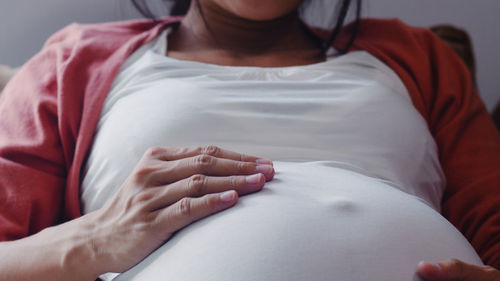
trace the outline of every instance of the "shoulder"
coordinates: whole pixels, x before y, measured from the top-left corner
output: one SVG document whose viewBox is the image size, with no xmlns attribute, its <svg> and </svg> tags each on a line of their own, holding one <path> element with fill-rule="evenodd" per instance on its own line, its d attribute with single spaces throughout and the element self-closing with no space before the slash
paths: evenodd
<svg viewBox="0 0 500 281">
<path fill-rule="evenodd" d="M 452 50 L 427 28 L 411 26 L 398 19 L 363 19 L 360 21 L 354 47 L 360 49 L 378 49 L 387 51 L 395 54 L 412 53 L 412 57 L 419 56 L 428 56 L 437 48 L 441 49 L 444 48 L 447 52 Z M 345 28 L 341 38 L 343 41 L 353 31 L 354 25 L 352 24 Z"/>
<path fill-rule="evenodd" d="M 434 34 L 428 28 L 410 26 L 397 19 L 363 19 L 360 23 L 357 35 L 353 45 L 352 51 L 360 50 L 366 51 L 385 63 L 399 75 L 411 95 L 413 103 L 427 121 L 432 132 L 436 132 L 443 126 L 444 122 L 437 122 L 443 119 L 444 115 L 451 116 L 458 112 L 466 100 L 476 95 L 468 69 L 462 61 L 447 44 Z M 341 39 L 345 41 L 353 30 L 354 26 L 351 24 L 344 29 Z M 445 110 L 449 114 L 444 114 Z"/>
<path fill-rule="evenodd" d="M 43 83 L 47 87 L 55 83 L 58 84 L 66 78 L 83 80 L 82 73 L 88 74 L 97 68 L 103 68 L 100 66 L 119 65 L 126 56 L 144 44 L 155 38 L 164 27 L 177 21 L 177 18 L 166 18 L 159 21 L 145 20 L 138 20 L 91 24 L 81 24 L 73 23 L 53 34 L 45 43 L 42 49 L 22 67 L 16 78 L 30 79 Z M 31 79 L 38 76 L 44 79 Z"/>
<path fill-rule="evenodd" d="M 426 74 L 430 75 L 437 66 L 436 63 L 443 60 L 451 61 L 455 64 L 461 64 L 460 60 L 449 46 L 439 38 L 431 32 L 428 28 L 411 26 L 398 19 L 376 19 L 369 18 L 360 20 L 359 25 L 353 45 L 352 51 L 361 50 L 366 51 L 388 64 L 392 66 L 396 63 L 410 72 L 415 71 L 421 75 Z M 351 23 L 343 29 L 335 45 L 336 48 L 342 49 L 346 45 L 354 31 L 355 25 Z"/>
<path fill-rule="evenodd" d="M 166 18 L 159 21 L 145 20 L 136 20 L 90 24 L 84 24 L 74 23 L 69 25 L 55 33 L 45 43 L 42 51 L 48 49 L 56 47 L 59 48 L 72 48 L 84 46 L 89 47 L 115 48 L 123 43 L 140 35 L 146 36 L 155 32 L 157 28 L 178 21 L 178 18 Z"/>
<path fill-rule="evenodd" d="M 154 22 L 150 20 L 140 20 L 92 24 L 81 24 L 73 23 L 58 31 L 49 38 L 38 53 L 25 63 L 18 73 L 9 84 L 23 85 L 25 81 L 29 81 L 36 82 L 38 87 L 49 88 L 53 88 L 60 75 L 67 72 L 68 66 L 83 63 L 90 60 L 94 61 L 98 60 L 103 61 L 108 57 L 130 42 L 134 42 L 139 45 L 155 35 L 160 26 L 167 24 L 173 20 L 167 19 L 162 22 Z M 23 87 L 16 87 L 15 90 L 23 89 Z M 83 69 L 79 67 L 73 67 L 76 68 Z"/>
</svg>

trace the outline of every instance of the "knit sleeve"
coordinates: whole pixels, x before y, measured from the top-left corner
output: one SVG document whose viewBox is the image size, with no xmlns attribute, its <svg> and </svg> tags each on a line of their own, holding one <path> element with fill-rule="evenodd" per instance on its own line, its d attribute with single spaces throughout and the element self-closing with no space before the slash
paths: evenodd
<svg viewBox="0 0 500 281">
<path fill-rule="evenodd" d="M 468 239 L 479 254 L 485 263 L 500 268 L 500 136 L 475 88 L 471 76 L 462 62 L 444 43 L 429 33 L 420 34 L 421 42 L 428 42 L 431 66 L 434 70 L 432 84 L 434 92 L 426 91 L 421 94 L 428 94 L 427 112 L 431 130 L 438 145 L 441 163 L 447 179 L 447 185 L 442 202 L 442 214 L 460 230 Z"/>
<path fill-rule="evenodd" d="M 91 144 L 102 106 L 113 80 L 121 65 L 132 52 L 153 39 L 168 25 L 180 21 L 178 16 L 155 22 L 148 20 L 139 20 L 85 25 L 73 24 L 54 34 L 46 43 L 40 53 L 26 63 L 6 87 L 0 99 L 0 241 L 18 239 L 35 233 L 45 228 L 80 216 L 79 194 L 80 172 Z"/>
<path fill-rule="evenodd" d="M 448 46 L 426 29 L 409 27 L 397 20 L 367 20 L 362 23 L 359 36 L 356 40 L 354 48 L 360 50 L 366 50 L 383 61 L 397 73 L 407 87 L 415 107 L 427 121 L 429 129 L 436 141 L 441 164 L 447 180 L 447 185 L 442 201 L 442 214 L 463 233 L 479 254 L 485 263 L 500 269 L 500 136 L 475 88 L 467 68 Z"/>
<path fill-rule="evenodd" d="M 58 96 L 59 90 L 57 73 L 63 68 L 64 59 L 70 55 L 70 50 L 63 47 L 65 38 L 70 34 L 73 27 L 69 27 L 53 36 L 46 44 L 42 51 L 25 64 L 7 85 L 0 99 L 0 241 L 13 240 L 21 238 L 37 232 L 46 227 L 54 225 L 60 221 L 62 212 L 67 162 L 64 155 L 60 137 Z"/>
</svg>

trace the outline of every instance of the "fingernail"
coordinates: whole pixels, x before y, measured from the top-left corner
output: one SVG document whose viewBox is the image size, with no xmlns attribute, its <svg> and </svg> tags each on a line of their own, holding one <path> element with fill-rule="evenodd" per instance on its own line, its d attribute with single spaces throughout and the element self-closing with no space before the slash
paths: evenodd
<svg viewBox="0 0 500 281">
<path fill-rule="evenodd" d="M 232 190 L 231 191 L 227 191 L 223 193 L 220 195 L 220 199 L 224 202 L 230 202 L 234 201 L 234 200 L 236 196 L 236 192 Z"/>
<path fill-rule="evenodd" d="M 273 164 L 273 162 L 271 160 L 263 158 L 259 159 L 258 158 L 255 162 L 258 164 L 274 165 Z"/>
<path fill-rule="evenodd" d="M 246 177 L 246 183 L 249 185 L 260 185 L 262 182 L 262 174 L 255 174 Z"/>
<path fill-rule="evenodd" d="M 257 171 L 266 175 L 272 174 L 273 172 L 273 167 L 269 165 L 258 165 L 256 168 Z"/>
<path fill-rule="evenodd" d="M 439 264 L 429 263 L 424 261 L 420 261 L 418 264 L 419 269 L 421 267 L 425 267 L 427 265 L 431 266 L 438 270 L 441 270 L 441 266 Z"/>
<path fill-rule="evenodd" d="M 428 263 L 431 265 L 437 269 L 437 270 L 441 270 L 441 266 L 438 264 Z"/>
</svg>

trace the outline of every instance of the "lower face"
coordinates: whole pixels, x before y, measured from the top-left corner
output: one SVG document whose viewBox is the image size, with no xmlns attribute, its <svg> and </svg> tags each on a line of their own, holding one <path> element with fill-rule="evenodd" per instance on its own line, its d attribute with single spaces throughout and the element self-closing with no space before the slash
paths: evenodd
<svg viewBox="0 0 500 281">
<path fill-rule="evenodd" d="M 249 20 L 258 21 L 273 20 L 288 14 L 298 8 L 305 0 L 200 0 L 200 2 L 204 2 L 204 4 L 215 4 L 227 11 L 239 17 Z"/>
</svg>

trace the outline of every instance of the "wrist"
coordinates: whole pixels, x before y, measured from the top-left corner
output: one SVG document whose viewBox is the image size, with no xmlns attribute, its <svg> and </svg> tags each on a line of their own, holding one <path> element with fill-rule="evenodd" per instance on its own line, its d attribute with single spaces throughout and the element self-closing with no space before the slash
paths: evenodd
<svg viewBox="0 0 500 281">
<path fill-rule="evenodd" d="M 48 228 L 35 235 L 38 241 L 44 241 L 43 245 L 46 252 L 42 258 L 46 258 L 52 261 L 54 272 L 60 272 L 61 276 L 60 280 L 85 281 L 95 281 L 101 273 L 97 258 L 97 254 L 92 242 L 92 225 L 86 217 L 81 218 L 53 227 Z M 36 244 L 41 246 L 41 243 Z"/>
<path fill-rule="evenodd" d="M 90 233 L 85 219 L 81 220 L 79 219 L 74 221 L 45 229 L 37 234 L 18 240 L 7 242 L 0 242 L 0 281 L 18 280 L 63 281 L 94 281 L 100 274 L 96 265 L 97 261 L 93 252 L 88 242 L 89 240 L 84 233 Z"/>
</svg>

